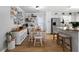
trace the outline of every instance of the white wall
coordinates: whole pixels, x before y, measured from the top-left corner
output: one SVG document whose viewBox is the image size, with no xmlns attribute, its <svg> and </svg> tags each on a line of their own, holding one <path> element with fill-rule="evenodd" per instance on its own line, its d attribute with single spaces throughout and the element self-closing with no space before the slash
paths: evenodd
<svg viewBox="0 0 79 59">
<path fill-rule="evenodd" d="M 79 14 L 77 12 L 73 12 L 72 17 L 71 15 L 72 22 L 76 22 L 75 21 L 79 22 Z"/>
<path fill-rule="evenodd" d="M 71 16 L 72 22 L 76 21 L 76 15 L 74 11 Z"/>
<path fill-rule="evenodd" d="M 76 14 L 76 20 L 75 21 L 79 22 L 79 14 L 77 12 Z"/>
<path fill-rule="evenodd" d="M 38 15 L 37 18 L 37 23 L 41 28 L 41 29 L 45 30 L 44 27 L 45 27 L 44 20 L 44 15 Z"/>
<path fill-rule="evenodd" d="M 45 18 L 45 22 L 46 32 L 49 33 L 51 32 L 51 12 L 46 12 Z"/>
<path fill-rule="evenodd" d="M 0 6 L 0 51 L 1 51 L 7 47 L 5 42 L 6 40 L 5 33 L 11 30 L 12 27 L 14 26 L 13 21 L 14 20 L 10 19 L 10 7 L 8 6 Z"/>
</svg>

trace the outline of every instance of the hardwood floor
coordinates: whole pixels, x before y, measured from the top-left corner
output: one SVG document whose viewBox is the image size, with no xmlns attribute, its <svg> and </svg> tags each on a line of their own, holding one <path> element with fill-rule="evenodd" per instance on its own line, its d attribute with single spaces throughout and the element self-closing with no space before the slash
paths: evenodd
<svg viewBox="0 0 79 59">
<path fill-rule="evenodd" d="M 47 37 L 48 41 L 47 39 L 47 45 L 45 46 L 41 46 L 43 47 L 39 46 L 39 43 L 38 46 L 34 47 L 32 42 L 31 44 L 26 41 L 28 40 L 26 38 L 23 43 L 20 45 L 15 47 L 17 48 L 14 49 L 6 52 L 63 52 L 62 47 L 61 47 L 56 44 L 56 40 L 53 39 L 53 35 L 48 34 Z M 28 45 L 30 44 L 30 46 Z"/>
</svg>

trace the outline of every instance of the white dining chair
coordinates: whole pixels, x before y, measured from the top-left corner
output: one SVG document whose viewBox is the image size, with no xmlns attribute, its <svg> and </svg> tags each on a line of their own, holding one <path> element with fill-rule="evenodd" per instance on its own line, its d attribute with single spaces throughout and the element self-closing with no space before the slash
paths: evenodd
<svg viewBox="0 0 79 59">
<path fill-rule="evenodd" d="M 43 45 L 43 32 L 37 32 L 34 34 L 34 46 L 36 46 L 36 43 L 40 43 L 41 44 L 41 46 Z M 39 41 L 37 42 L 37 41 Z"/>
</svg>

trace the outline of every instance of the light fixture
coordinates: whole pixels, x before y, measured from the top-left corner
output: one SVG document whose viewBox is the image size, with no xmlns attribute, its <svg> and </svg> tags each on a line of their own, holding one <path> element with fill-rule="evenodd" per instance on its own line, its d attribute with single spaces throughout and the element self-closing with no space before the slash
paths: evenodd
<svg viewBox="0 0 79 59">
<path fill-rule="evenodd" d="M 33 6 L 34 9 L 39 10 L 44 8 L 44 6 Z"/>
<path fill-rule="evenodd" d="M 64 11 L 62 14 L 63 15 L 65 15 Z"/>
<path fill-rule="evenodd" d="M 55 13 L 56 16 L 58 13 Z"/>
<path fill-rule="evenodd" d="M 72 15 L 71 11 L 69 14 L 70 15 Z"/>
<path fill-rule="evenodd" d="M 36 6 L 36 8 L 39 8 L 39 6 Z"/>
</svg>

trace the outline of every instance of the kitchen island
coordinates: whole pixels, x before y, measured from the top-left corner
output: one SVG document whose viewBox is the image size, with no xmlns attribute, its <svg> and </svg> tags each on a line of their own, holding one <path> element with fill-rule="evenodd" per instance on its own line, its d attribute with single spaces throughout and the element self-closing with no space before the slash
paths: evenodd
<svg viewBox="0 0 79 59">
<path fill-rule="evenodd" d="M 63 27 L 56 27 L 58 28 L 58 32 L 62 32 L 64 34 L 68 35 L 72 37 L 72 52 L 78 52 L 79 50 L 79 29 L 66 29 Z"/>
</svg>

